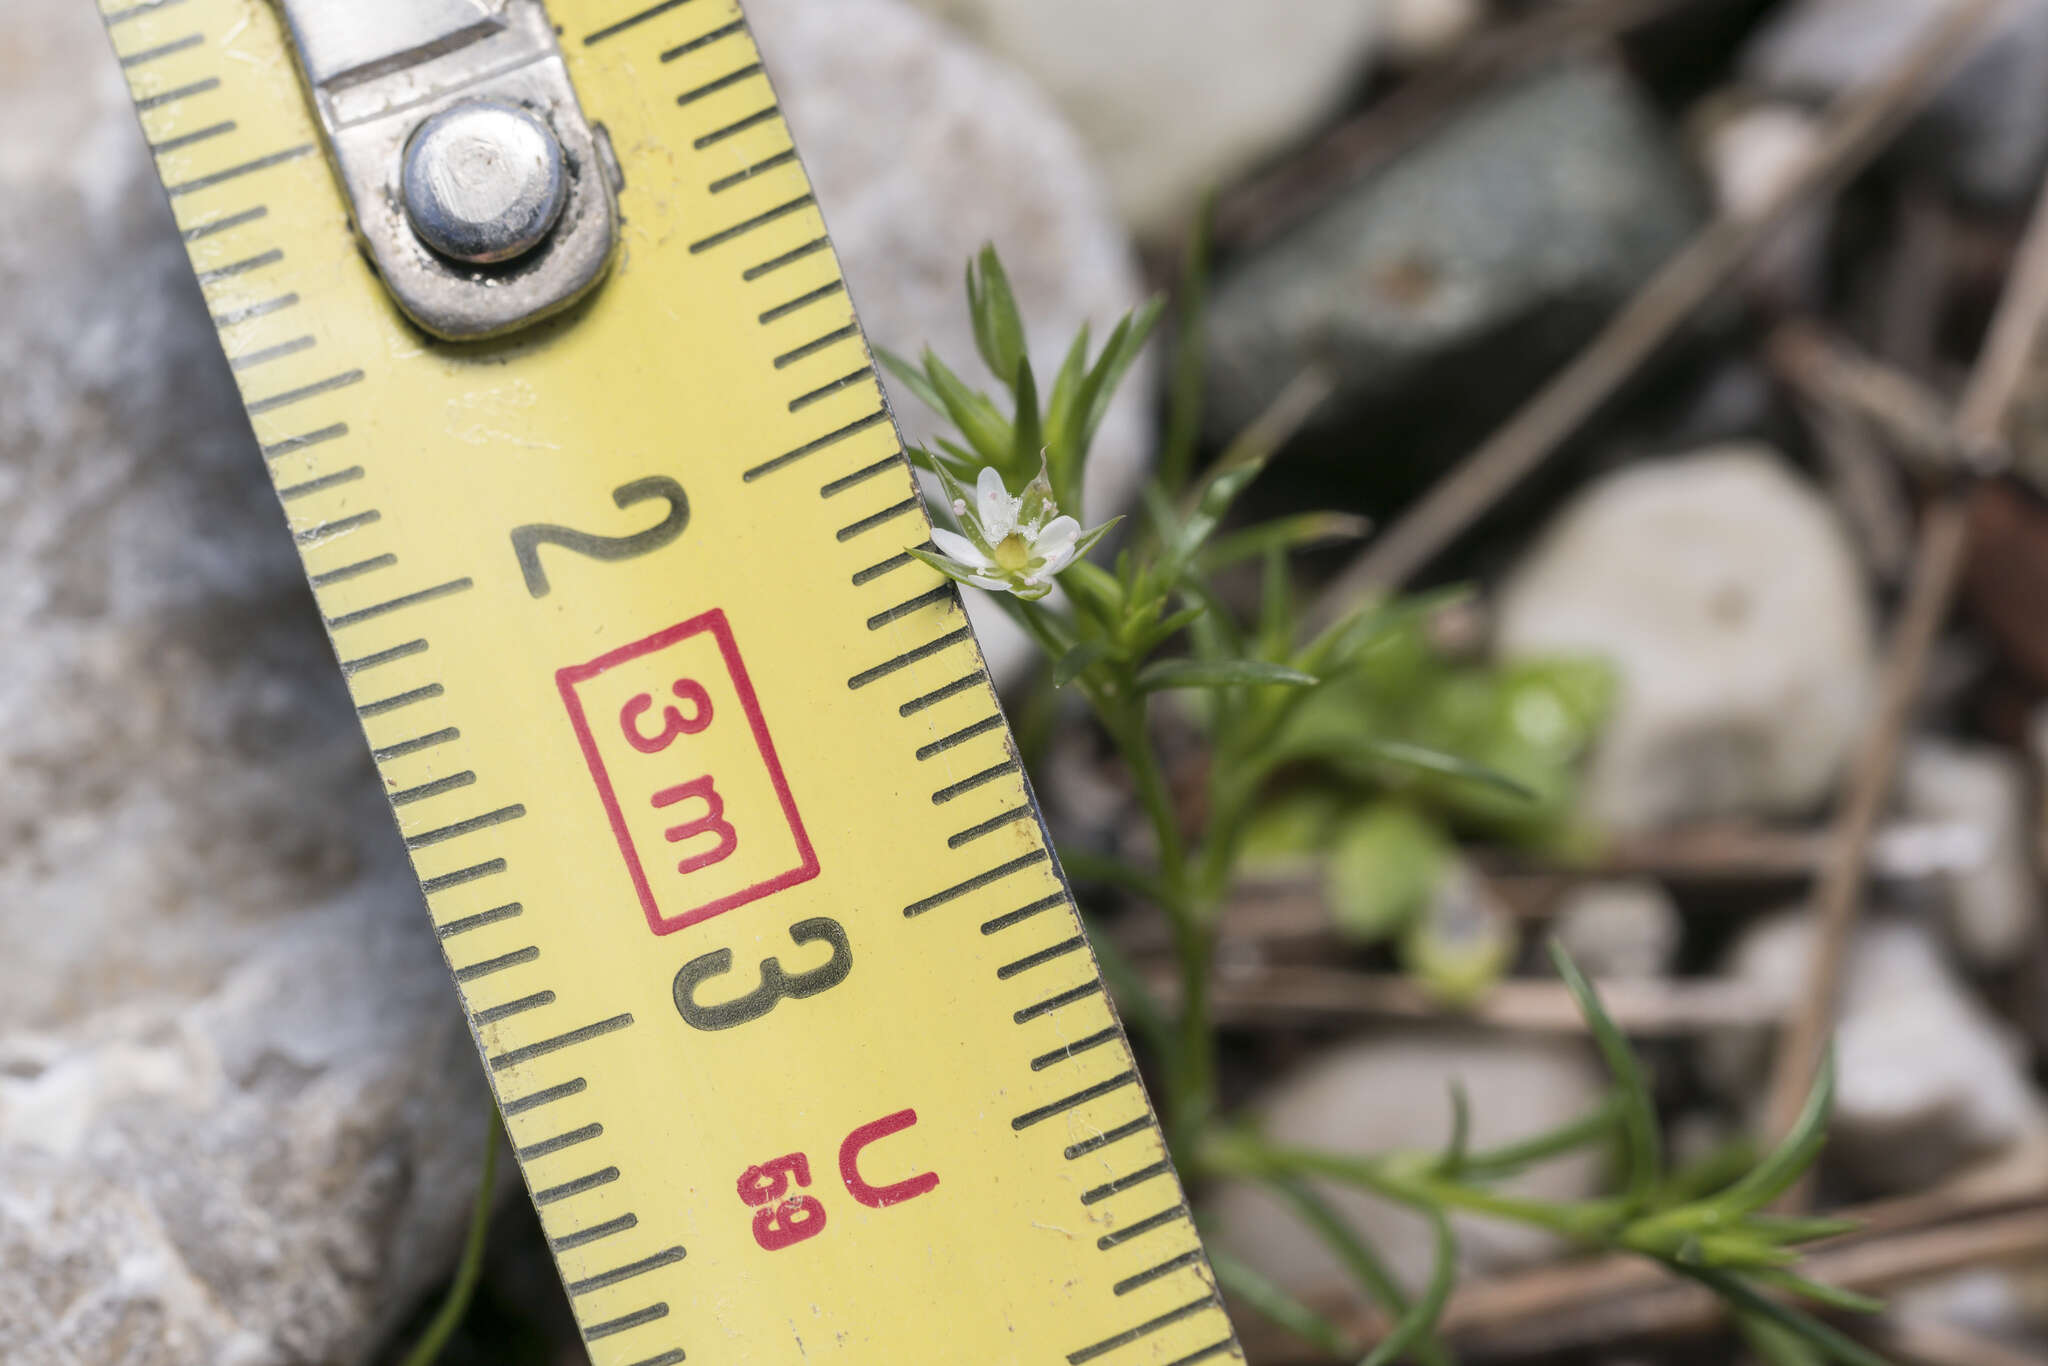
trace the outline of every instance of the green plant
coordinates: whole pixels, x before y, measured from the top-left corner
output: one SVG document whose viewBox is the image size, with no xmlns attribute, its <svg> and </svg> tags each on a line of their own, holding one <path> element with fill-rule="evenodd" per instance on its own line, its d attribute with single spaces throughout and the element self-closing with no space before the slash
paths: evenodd
<svg viewBox="0 0 2048 1366">
<path fill-rule="evenodd" d="M 1868 1304 L 1796 1276 L 1797 1245 L 1841 1230 L 1833 1222 L 1776 1218 L 1762 1210 L 1813 1164 L 1822 1142 L 1830 1085 L 1823 1079 L 1795 1133 L 1733 1184 L 1703 1195 L 1666 1171 L 1649 1090 L 1633 1054 L 1571 963 L 1555 955 L 1616 1080 L 1612 1099 L 1577 1123 L 1496 1151 L 1469 1151 L 1462 1098 L 1454 1095 L 1455 1137 L 1444 1152 L 1354 1157 L 1274 1147 L 1221 1112 L 1210 988 L 1220 913 L 1248 857 L 1275 849 L 1316 852 L 1359 889 L 1354 928 L 1389 935 L 1414 926 L 1417 903 L 1450 864 L 1450 827 L 1480 827 L 1557 847 L 1571 846 L 1569 771 L 1605 707 L 1606 679 L 1598 667 L 1564 661 L 1497 671 L 1449 664 L 1431 650 L 1424 630 L 1441 599 L 1362 601 L 1325 629 L 1306 630 L 1296 597 L 1295 551 L 1361 530 L 1355 518 L 1318 512 L 1224 530 L 1234 504 L 1319 400 L 1321 385 L 1305 378 L 1203 471 L 1195 471 L 1202 260 L 1198 246 L 1186 282 L 1166 448 L 1136 527 L 1108 567 L 1086 558 L 1113 524 L 1084 529 L 1083 474 L 1096 427 L 1163 312 L 1155 301 L 1123 319 L 1096 354 L 1084 329 L 1045 390 L 1036 381 L 1010 284 L 992 248 L 967 268 L 967 294 L 979 354 L 1004 387 L 1006 403 L 973 389 L 937 355 L 883 361 L 960 434 L 912 456 L 936 481 L 934 550 L 912 550 L 944 573 L 989 593 L 1044 652 L 1047 684 L 1079 693 L 1123 761 L 1154 846 L 1144 864 L 1068 852 L 1069 871 L 1158 908 L 1170 927 L 1178 980 L 1171 1004 L 1156 999 L 1100 935 L 1096 947 L 1126 1017 L 1151 1051 L 1170 1150 L 1189 1179 L 1242 1178 L 1272 1185 L 1341 1258 L 1397 1325 L 1364 1359 L 1447 1362 L 1433 1328 L 1450 1290 L 1457 1240 L 1447 1216 L 1458 1210 L 1547 1228 L 1580 1244 L 1648 1256 L 1720 1294 L 1758 1342 L 1864 1366 L 1876 1358 L 1781 1294 L 1847 1310 Z M 1438 1265 L 1424 1293 L 1410 1302 L 1363 1238 L 1316 1194 L 1319 1181 L 1357 1186 L 1423 1211 L 1437 1230 Z M 1575 1204 L 1549 1204 L 1499 1192 L 1498 1180 L 1553 1156 L 1602 1144 L 1617 1148 L 1624 1180 L 1619 1195 Z M 1218 1257 L 1217 1273 L 1240 1298 L 1333 1352 L 1352 1350 L 1343 1333 L 1242 1264 Z M 1210 752 L 1197 795 L 1174 788 L 1157 742 L 1154 709 L 1166 695 L 1184 702 Z M 1232 611 L 1225 579 L 1255 571 L 1255 610 Z"/>
</svg>

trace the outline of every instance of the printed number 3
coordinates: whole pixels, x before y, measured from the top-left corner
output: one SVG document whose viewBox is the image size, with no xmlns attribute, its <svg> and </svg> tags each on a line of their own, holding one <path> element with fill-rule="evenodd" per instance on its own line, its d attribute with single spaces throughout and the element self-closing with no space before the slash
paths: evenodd
<svg viewBox="0 0 2048 1366">
<path fill-rule="evenodd" d="M 602 536 L 552 524 L 538 523 L 519 526 L 510 533 L 513 548 L 531 597 L 545 598 L 552 589 L 540 559 L 539 547 L 547 543 L 602 561 L 624 560 L 647 554 L 678 539 L 689 522 L 689 504 L 684 490 L 677 481 L 660 475 L 629 482 L 613 491 L 613 502 L 622 510 L 643 501 L 659 498 L 670 504 L 666 517 L 644 531 L 622 536 Z"/>
</svg>

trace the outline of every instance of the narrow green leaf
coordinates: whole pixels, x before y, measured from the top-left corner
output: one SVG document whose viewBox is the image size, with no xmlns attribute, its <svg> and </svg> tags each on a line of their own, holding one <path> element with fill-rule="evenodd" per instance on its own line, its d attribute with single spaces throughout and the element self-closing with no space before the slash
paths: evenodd
<svg viewBox="0 0 2048 1366">
<path fill-rule="evenodd" d="M 1791 1333 L 1775 1323 L 1750 1314 L 1736 1314 L 1738 1331 L 1754 1353 L 1770 1366 L 1826 1366 L 1826 1358 L 1803 1338 Z"/>
<path fill-rule="evenodd" d="M 1399 1321 L 1409 1312 L 1410 1301 L 1373 1246 L 1343 1216 L 1325 1202 L 1308 1183 L 1294 1177 L 1270 1175 L 1263 1179 L 1286 1199 L 1341 1260 L 1354 1277 L 1390 1318 Z M 1449 1354 L 1434 1336 L 1426 1336 L 1411 1345 L 1413 1353 L 1422 1366 L 1455 1366 Z"/>
<path fill-rule="evenodd" d="M 1052 672 L 1052 685 L 1056 688 L 1065 687 L 1110 654 L 1108 643 L 1100 640 L 1085 640 L 1075 646 L 1059 659 Z"/>
<path fill-rule="evenodd" d="M 1613 1133 L 1620 1122 L 1624 1106 L 1623 1098 L 1617 1094 L 1583 1116 L 1552 1129 L 1509 1144 L 1468 1154 L 1463 1168 L 1468 1178 L 1500 1178 L 1514 1175 L 1529 1166 L 1562 1155 L 1603 1140 Z"/>
<path fill-rule="evenodd" d="M 1172 689 L 1229 687 L 1255 685 L 1313 686 L 1318 680 L 1313 676 L 1287 666 L 1256 659 L 1217 660 L 1173 659 L 1153 663 L 1140 672 L 1136 680 L 1140 691 L 1149 692 Z"/>
<path fill-rule="evenodd" d="M 1743 1221 L 1743 1226 L 1774 1243 L 1791 1246 L 1839 1236 L 1856 1231 L 1863 1227 L 1863 1222 L 1857 1219 L 1759 1214 L 1750 1214 Z"/>
<path fill-rule="evenodd" d="M 1674 1266 L 1674 1270 L 1706 1286 L 1740 1312 L 1757 1316 L 1810 1344 L 1828 1360 L 1847 1366 L 1892 1366 L 1883 1357 L 1810 1315 L 1760 1294 L 1738 1276 L 1706 1267 Z"/>
<path fill-rule="evenodd" d="M 1045 427 L 1047 444 L 1078 455 L 1081 444 L 1075 425 L 1075 415 L 1086 374 L 1090 332 L 1085 322 L 1078 332 L 1057 374 L 1045 408 Z"/>
<path fill-rule="evenodd" d="M 1594 1041 L 1625 1099 L 1622 1120 L 1626 1174 L 1625 1189 L 1630 1202 L 1638 1204 L 1652 1195 L 1661 1177 L 1662 1157 L 1657 1117 L 1648 1082 L 1629 1043 L 1601 1005 L 1596 993 L 1559 940 L 1551 939 L 1549 947 L 1550 956 L 1593 1034 Z"/>
<path fill-rule="evenodd" d="M 946 413 L 946 405 L 931 381 L 918 366 L 888 348 L 875 346 L 874 353 L 888 371 L 894 375 L 922 402 L 935 413 Z"/>
<path fill-rule="evenodd" d="M 1480 783 L 1527 800 L 1535 800 L 1536 794 L 1514 779 L 1491 768 L 1459 756 L 1403 741 L 1381 737 L 1365 737 L 1358 741 L 1357 748 L 1368 756 L 1422 771 Z"/>
<path fill-rule="evenodd" d="M 1350 1356 L 1357 1348 L 1336 1324 L 1290 1295 L 1247 1264 L 1226 1253 L 1211 1249 L 1210 1262 L 1219 1283 L 1234 1296 L 1282 1328 L 1327 1353 L 1337 1356 Z"/>
<path fill-rule="evenodd" d="M 1126 374 L 1141 353 L 1164 309 L 1164 299 L 1154 298 L 1125 316 L 1113 333 L 1082 387 L 1081 402 L 1077 405 L 1078 443 L 1084 451 L 1092 442 L 1096 432 Z"/>
<path fill-rule="evenodd" d="M 1396 1325 L 1393 1331 L 1362 1360 L 1359 1366 L 1386 1366 L 1411 1349 L 1414 1343 L 1433 1332 L 1451 1292 L 1455 1279 L 1457 1256 L 1457 1245 L 1445 1214 L 1440 1208 L 1423 1211 L 1431 1224 L 1435 1239 L 1435 1260 L 1429 1283 L 1422 1295 Z"/>
<path fill-rule="evenodd" d="M 1144 629 L 1132 644 L 1132 652 L 1135 657 L 1142 658 L 1147 656 L 1168 640 L 1202 616 L 1209 610 L 1205 604 L 1197 603 L 1174 612 Z"/>
<path fill-rule="evenodd" d="M 1457 1177 L 1462 1171 L 1469 1155 L 1471 1119 L 1469 1097 L 1461 1079 L 1452 1078 L 1449 1088 L 1452 1111 L 1452 1132 L 1443 1155 L 1439 1160 L 1439 1173 L 1446 1177 Z"/>
<path fill-rule="evenodd" d="M 1886 1306 L 1883 1300 L 1812 1280 L 1785 1270 L 1760 1271 L 1753 1277 L 1758 1283 L 1812 1300 L 1824 1306 L 1844 1312 L 1865 1315 L 1882 1313 Z"/>
<path fill-rule="evenodd" d="M 1311 512 L 1282 517 L 1215 538 L 1199 557 L 1202 568 L 1212 573 L 1260 556 L 1273 549 L 1294 551 L 1322 544 L 1358 539 L 1368 533 L 1371 524 L 1368 519 L 1350 514 L 1331 512 Z"/>
<path fill-rule="evenodd" d="M 982 247 L 978 262 L 967 267 L 967 288 L 977 347 L 991 372 L 1004 384 L 1015 389 L 1026 354 L 1026 342 L 1020 313 L 1009 281 L 993 244 Z"/>
<path fill-rule="evenodd" d="M 1159 463 L 1161 484 L 1176 494 L 1190 478 L 1203 415 L 1206 324 L 1216 194 L 1212 191 L 1204 195 L 1192 223 L 1174 306 L 1177 313 L 1172 377 L 1169 392 L 1167 432 Z"/>
<path fill-rule="evenodd" d="M 1125 610 L 1123 590 L 1115 578 L 1093 563 L 1078 558 L 1057 577 L 1075 604 L 1092 619 L 1103 632 L 1114 636 L 1122 626 Z"/>
<path fill-rule="evenodd" d="M 1013 434 L 1010 426 L 987 396 L 973 390 L 932 352 L 927 351 L 924 358 L 925 370 L 946 414 L 983 462 L 1013 475 L 1006 464 L 1013 451 Z"/>
<path fill-rule="evenodd" d="M 1038 394 L 1034 375 L 1028 359 L 1021 359 L 1014 374 L 1015 414 L 1012 426 L 1013 441 L 1008 468 L 1037 470 L 1046 467 L 1056 503 L 1060 504 L 1061 511 L 1077 517 L 1081 515 L 1077 488 L 1070 490 L 1065 486 L 1069 472 L 1051 468 L 1041 423 Z"/>
<path fill-rule="evenodd" d="M 1798 1181 L 1813 1164 L 1826 1142 L 1826 1125 L 1832 1109 L 1835 1077 L 1832 1051 L 1822 1061 L 1821 1068 L 1794 1125 L 1776 1147 L 1747 1176 L 1713 1198 L 1712 1203 L 1726 1213 L 1739 1214 L 1763 1208 Z"/>
</svg>

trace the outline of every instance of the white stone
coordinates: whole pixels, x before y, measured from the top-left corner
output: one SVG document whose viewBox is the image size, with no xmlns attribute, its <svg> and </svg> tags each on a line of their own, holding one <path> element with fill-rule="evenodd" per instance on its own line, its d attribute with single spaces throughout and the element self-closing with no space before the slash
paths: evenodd
<svg viewBox="0 0 2048 1366">
<path fill-rule="evenodd" d="M 1880 919 L 1860 927 L 1844 961 L 1842 1002 L 1834 1042 L 1837 1077 L 1829 1154 L 1877 1191 L 1918 1190 L 1972 1162 L 2042 1135 L 2048 1118 L 2028 1079 L 2023 1048 L 2000 1023 L 1987 1014 L 1943 959 L 1932 933 L 1910 920 Z M 1815 935 L 1810 914 L 1775 917 L 1748 929 L 1730 952 L 1727 971 L 1792 1006 L 1805 992 Z M 1753 1102 L 1763 1093 L 1769 1055 L 1765 1040 L 1752 1033 L 1712 1038 L 1702 1057 L 1704 1074 L 1731 1099 Z"/>
<path fill-rule="evenodd" d="M 1403 64 L 1420 64 L 1444 58 L 1485 23 L 1488 17 L 1488 0 L 1382 0 L 1381 44 L 1390 60 Z"/>
<path fill-rule="evenodd" d="M 1818 804 L 1831 790 L 1860 726 L 1874 684 L 1870 612 L 1853 550 L 1829 506 L 1765 447 L 1734 446 L 1632 466 L 1599 480 L 1560 515 L 1510 577 L 1500 598 L 1497 643 L 1504 656 L 1586 653 L 1610 660 L 1619 675 L 1616 707 L 1590 766 L 1585 795 L 1588 815 L 1611 830 L 1639 830 L 1704 818 L 1801 814 Z"/>
<path fill-rule="evenodd" d="M 1674 900 L 1661 884 L 1646 880 L 1591 882 L 1572 888 L 1561 901 L 1553 923 L 1556 936 L 1586 974 L 1595 978 L 1643 978 L 1660 976 L 1669 971 L 1676 958 L 1683 934 L 1683 921 Z"/>
<path fill-rule="evenodd" d="M 849 289 L 871 342 L 915 360 L 929 344 L 955 371 L 995 393 L 998 387 L 976 355 L 963 286 L 966 263 L 988 242 L 998 246 L 1018 297 L 1037 374 L 1047 387 L 1080 326 L 1091 323 L 1096 344 L 1145 293 L 1130 243 L 1076 135 L 1046 98 L 1023 77 L 899 0 L 750 0 L 746 9 L 846 271 Z M 1091 522 L 1128 509 L 1151 460 L 1153 365 L 1149 357 L 1132 372 L 1098 434 L 1084 495 Z M 1008 618 L 969 591 L 969 612 L 998 679 L 1014 678 L 1033 649 Z M 950 433 L 949 425 L 886 375 L 896 418 L 912 442 Z"/>
<path fill-rule="evenodd" d="M 1572 1121 L 1597 1105 L 1608 1084 L 1590 1050 L 1577 1042 L 1470 1033 L 1454 1030 L 1421 1030 L 1336 1046 L 1279 1082 L 1257 1109 L 1263 1135 L 1274 1144 L 1362 1155 L 1405 1149 L 1440 1149 L 1450 1137 L 1450 1082 L 1462 1081 L 1470 1103 L 1473 1148 L 1496 1146 Z M 1308 1300 L 1362 1296 L 1337 1259 L 1289 1208 L 1261 1189 L 1227 1184 L 1211 1200 L 1215 1241 L 1297 1296 Z M 1414 1290 L 1428 1280 L 1434 1243 L 1425 1220 L 1407 1210 L 1351 1189 L 1319 1185 L 1326 1198 L 1368 1236 L 1399 1280 Z M 1537 1261 L 1556 1250 L 1547 1234 L 1521 1226 L 1462 1217 L 1456 1220 L 1464 1274 L 1503 1270 Z M 1534 1168 L 1501 1187 L 1534 1198 L 1568 1201 L 1590 1197 L 1599 1189 L 1604 1161 L 1599 1153 L 1585 1152 Z"/>
<path fill-rule="evenodd" d="M 2041 932 L 2042 899 L 2030 856 L 2031 823 L 2026 775 L 2020 762 L 2004 749 L 1925 738 L 1915 743 L 1905 756 L 1900 773 L 1900 797 L 1910 815 L 1953 824 L 1972 841 L 1960 867 L 1939 878 L 1949 932 L 1962 957 L 1974 968 L 1988 970 L 2008 966 Z"/>
<path fill-rule="evenodd" d="M 1795 172 L 1812 151 L 1821 133 L 1819 119 L 1812 112 L 1794 104 L 1765 102 L 1738 109 L 1715 121 L 1705 141 L 1704 160 L 1721 211 L 1733 217 L 1755 218 L 1789 185 Z"/>
<path fill-rule="evenodd" d="M 1183 226 L 1203 195 L 1307 134 L 1336 109 L 1364 70 L 1373 46 L 1378 7 L 1374 0 L 1294 0 L 1253 5 L 1220 0 L 919 0 L 1036 78 L 1070 116 L 1109 178 L 1113 193 L 1127 220 L 1144 233 L 1165 233 Z"/>
</svg>

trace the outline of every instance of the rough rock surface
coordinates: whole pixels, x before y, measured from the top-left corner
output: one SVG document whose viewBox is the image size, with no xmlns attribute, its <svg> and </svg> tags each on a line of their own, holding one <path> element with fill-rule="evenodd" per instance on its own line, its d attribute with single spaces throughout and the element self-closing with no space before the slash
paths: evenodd
<svg viewBox="0 0 2048 1366">
<path fill-rule="evenodd" d="M 473 1052 L 229 378 L 91 6 L 37 0 L 0 29 L 0 118 L 37 134 L 0 143 L 0 795 L 0 1359 L 14 1366 L 261 1366 L 352 1361 L 444 1268 L 462 1227 L 488 1108 Z"/>
<path fill-rule="evenodd" d="M 1977 844 L 1958 870 L 1941 877 L 1949 935 L 1964 960 L 1975 969 L 1994 970 L 2010 966 L 2040 933 L 2041 895 L 2031 858 L 2032 820 L 2025 767 L 2010 752 L 1995 746 L 1958 744 L 1929 738 L 1918 741 L 1906 754 L 1900 773 L 1900 795 L 1910 815 L 1955 824 Z"/>
<path fill-rule="evenodd" d="M 1220 277 L 1210 315 L 1211 412 L 1220 433 L 1239 430 L 1311 364 L 1328 368 L 1340 387 L 1329 417 L 1370 426 L 1391 409 L 1498 404 L 1569 356 L 1690 233 L 1703 213 L 1703 196 L 1654 110 L 1625 74 L 1603 63 L 1576 62 L 1559 65 L 1476 101 L 1381 172 L 1368 177 Z"/>
<path fill-rule="evenodd" d="M 987 242 L 1000 249 L 1023 311 L 1036 371 L 1047 384 L 1081 325 L 1092 322 L 1096 342 L 1145 295 L 1130 244 L 1079 141 L 1055 108 L 1021 75 L 897 0 L 751 0 L 746 9 L 845 267 L 850 290 L 872 343 L 914 358 L 929 344 L 959 373 L 994 392 L 996 383 L 976 356 L 962 281 L 966 262 Z M 1152 458 L 1151 399 L 1153 367 L 1148 361 L 1136 366 L 1099 432 L 1085 493 L 1091 523 L 1128 508 Z M 1012 676 L 1031 650 L 1018 628 L 969 593 L 970 613 L 997 676 Z M 886 375 L 897 419 L 913 442 L 947 431 L 947 424 Z"/>
<path fill-rule="evenodd" d="M 2048 1132 L 2048 1116 L 2031 1084 L 2022 1045 L 1980 1005 L 1946 962 L 1934 934 L 1912 920 L 1877 919 L 1859 929 L 1845 961 L 1843 1002 L 1835 1036 L 1836 1100 L 1831 1131 L 1831 1154 L 1879 1192 L 1919 1190 L 1968 1164 Z M 1767 920 L 1745 931 L 1728 956 L 1727 972 L 1790 1006 L 1805 988 L 1814 940 L 1812 916 L 1800 913 Z M 1709 1079 L 1732 1099 L 1753 1100 L 1761 1093 L 1756 1079 L 1767 1065 L 1767 1040 L 1747 1029 L 1712 1038 L 1702 1060 Z"/>
<path fill-rule="evenodd" d="M 1968 195 L 1996 204 L 2017 206 L 2031 198 L 2048 155 L 2048 0 L 2007 0 L 1973 52 L 1910 130 L 1903 151 Z M 1946 0 L 1801 0 L 1784 8 L 1754 37 L 1742 61 L 1747 76 L 1757 85 L 1781 94 L 1827 99 L 1875 83 L 1948 8 Z"/>
<path fill-rule="evenodd" d="M 1594 978 L 1653 978 L 1668 972 L 1675 963 L 1683 939 L 1684 923 L 1675 901 L 1661 883 L 1648 880 L 1588 882 L 1567 893 L 1556 910 L 1554 933 L 1584 972 Z"/>
<path fill-rule="evenodd" d="M 1477 1034 L 1448 1029 L 1337 1046 L 1280 1082 L 1258 1108 L 1262 1133 L 1272 1143 L 1363 1155 L 1398 1149 L 1440 1149 L 1451 1137 L 1450 1083 L 1461 1080 L 1470 1099 L 1472 1147 L 1496 1146 L 1575 1119 L 1597 1104 L 1606 1091 L 1606 1078 L 1588 1049 L 1575 1042 Z M 1334 1255 L 1288 1208 L 1259 1188 L 1227 1185 L 1211 1201 L 1216 1241 L 1295 1295 L 1313 1301 L 1329 1296 L 1361 1295 Z M 1433 1238 L 1421 1216 L 1353 1190 L 1330 1187 L 1322 1193 L 1369 1237 L 1398 1279 L 1414 1290 L 1426 1282 L 1433 1258 Z M 1555 1248 L 1546 1234 L 1525 1227 L 1460 1218 L 1457 1225 L 1465 1275 L 1530 1264 Z M 1583 1153 L 1535 1168 L 1502 1187 L 1535 1198 L 1569 1201 L 1593 1195 L 1602 1177 L 1600 1156 Z"/>
<path fill-rule="evenodd" d="M 1560 515 L 1503 587 L 1498 610 L 1498 647 L 1508 656 L 1587 652 L 1608 659 L 1618 671 L 1619 698 L 1588 773 L 1585 794 L 1589 815 L 1608 829 L 1639 830 L 1699 818 L 1798 814 L 1825 798 L 1846 758 L 1874 685 L 1870 614 L 1853 549 L 1825 501 L 1764 447 L 1731 446 L 1626 468 L 1594 484 Z"/>
<path fill-rule="evenodd" d="M 1114 198 L 1132 224 L 1145 232 L 1164 232 L 1182 227 L 1203 193 L 1305 134 L 1336 108 L 1366 66 L 1377 24 L 1377 0 L 1302 0 L 1250 5 L 1216 0 L 916 0 L 923 8 L 943 15 L 1036 78 L 1072 118 L 1110 178 Z"/>
</svg>

